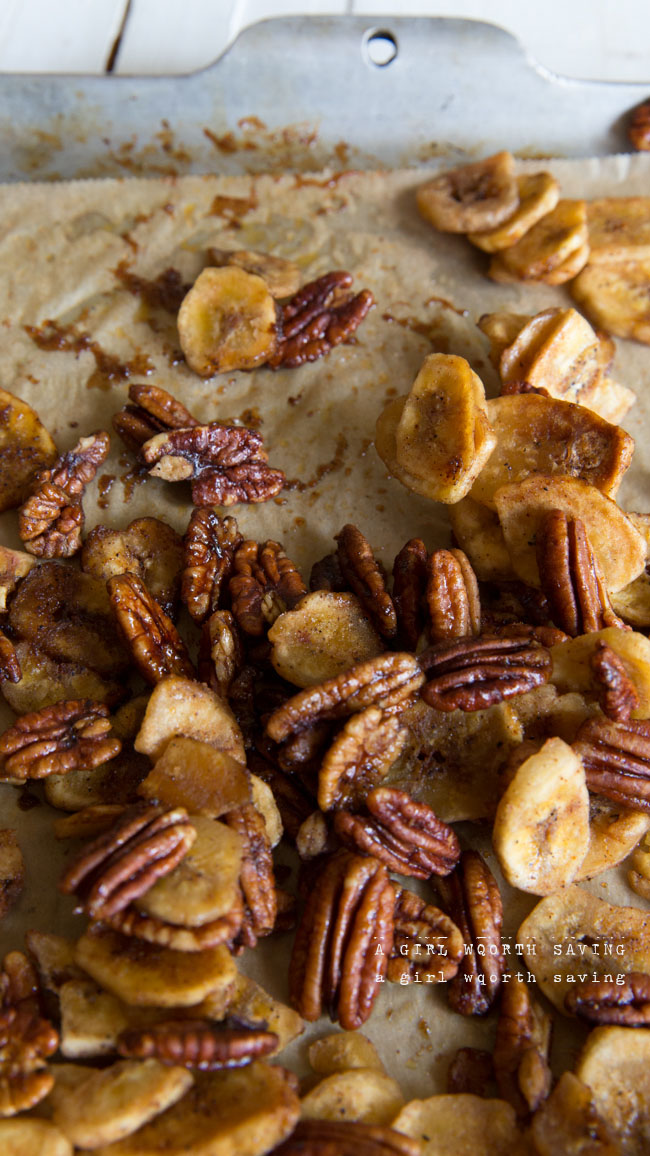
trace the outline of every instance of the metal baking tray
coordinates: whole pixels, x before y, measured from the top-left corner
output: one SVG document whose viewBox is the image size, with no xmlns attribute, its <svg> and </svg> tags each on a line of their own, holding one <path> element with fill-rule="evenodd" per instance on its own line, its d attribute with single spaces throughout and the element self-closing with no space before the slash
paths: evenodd
<svg viewBox="0 0 650 1156">
<path fill-rule="evenodd" d="M 537 65 L 510 34 L 488 23 L 460 19 L 339 17 L 276 18 L 248 27 L 214 64 L 192 75 L 167 77 L 0 75 L 0 181 L 131 175 L 156 176 L 198 172 L 242 173 L 259 171 L 390 167 L 423 164 L 441 155 L 451 159 L 507 148 L 521 156 L 599 156 L 627 150 L 626 114 L 648 94 L 650 84 L 575 81 L 555 75 Z M 388 64 L 373 64 L 373 48 L 380 40 L 393 56 Z"/>
</svg>

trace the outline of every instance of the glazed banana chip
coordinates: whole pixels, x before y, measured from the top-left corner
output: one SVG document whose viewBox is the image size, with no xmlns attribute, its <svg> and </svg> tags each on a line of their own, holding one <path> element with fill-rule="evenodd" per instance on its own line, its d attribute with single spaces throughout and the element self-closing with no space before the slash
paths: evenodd
<svg viewBox="0 0 650 1156">
<path fill-rule="evenodd" d="M 301 1116 L 314 1119 L 335 1120 L 344 1120 L 383 1125 L 389 1124 L 404 1105 L 404 1097 L 396 1080 L 374 1067 L 367 1068 L 355 1067 L 325 1076 L 301 1099 Z"/>
<path fill-rule="evenodd" d="M 35 473 L 50 466 L 59 455 L 53 439 L 40 421 L 36 413 L 26 402 L 4 389 L 0 390 L 0 512 L 20 506 L 29 494 L 32 480 Z"/>
<path fill-rule="evenodd" d="M 393 1121 L 392 1128 L 422 1142 L 422 1156 L 524 1156 L 523 1137 L 518 1128 L 514 1108 L 503 1100 L 482 1098 L 473 1094 L 434 1095 L 427 1100 L 415 1100 L 408 1102 Z"/>
<path fill-rule="evenodd" d="M 339 1031 L 327 1035 L 311 1043 L 308 1050 L 309 1063 L 315 1072 L 324 1076 L 359 1068 L 367 1069 L 371 1068 L 383 1073 L 384 1068 L 374 1044 L 360 1031 Z"/>
<path fill-rule="evenodd" d="M 553 210 L 545 215 L 514 245 L 497 253 L 491 260 L 488 276 L 496 281 L 548 281 L 551 277 L 557 280 L 561 266 L 565 265 L 565 270 L 570 268 L 570 260 L 579 255 L 583 266 L 588 256 L 588 237 L 586 204 L 584 200 L 560 199 Z M 562 280 L 576 275 L 571 271 Z"/>
<path fill-rule="evenodd" d="M 650 197 L 607 197 L 592 200 L 587 203 L 587 216 L 590 251 L 590 264 L 631 262 L 650 259 Z"/>
<path fill-rule="evenodd" d="M 28 1118 L 24 1116 L 0 1120 L 0 1149 L 5 1156 L 73 1156 L 73 1148 L 71 1142 L 57 1126 L 46 1120 Z"/>
<path fill-rule="evenodd" d="M 559 200 L 560 188 L 555 178 L 548 171 L 516 177 L 519 199 L 519 204 L 510 217 L 494 228 L 480 232 L 470 232 L 467 238 L 476 246 L 487 253 L 494 253 L 514 245 L 544 216 L 555 208 Z"/>
<path fill-rule="evenodd" d="M 242 735 L 230 708 L 225 701 L 207 686 L 180 676 L 168 676 L 156 684 L 149 699 L 142 725 L 135 739 L 135 749 L 157 760 L 164 752 L 169 742 L 175 737 L 182 736 L 208 743 L 243 764 L 246 760 Z"/>
<path fill-rule="evenodd" d="M 631 680 L 638 695 L 639 703 L 631 712 L 631 718 L 650 718 L 650 640 L 644 635 L 636 631 L 628 631 L 615 627 L 609 627 L 602 630 L 579 636 L 557 644 L 551 650 L 553 662 L 553 681 L 560 692 L 576 691 L 594 699 L 598 694 L 598 687 L 593 675 L 590 661 L 597 648 L 604 643 L 614 651 L 622 661 L 625 672 Z"/>
<path fill-rule="evenodd" d="M 279 299 L 292 296 L 300 286 L 301 274 L 297 265 L 283 258 L 251 250 L 231 250 L 210 248 L 207 254 L 209 267 L 236 266 L 247 272 L 260 277 L 265 281 L 272 296 Z"/>
<path fill-rule="evenodd" d="M 170 807 L 184 806 L 191 815 L 215 818 L 251 801 L 251 778 L 244 764 L 206 742 L 191 738 L 177 737 L 171 739 L 153 768 L 139 786 L 138 793 L 145 798 L 158 801 Z"/>
<path fill-rule="evenodd" d="M 512 580 L 515 576 L 510 556 L 497 514 L 484 505 L 478 502 L 470 495 L 449 507 L 449 518 L 453 534 L 459 546 L 468 557 L 479 580 L 496 583 Z"/>
<path fill-rule="evenodd" d="M 2 693 L 9 706 L 19 715 L 39 710 L 61 700 L 86 699 L 103 702 L 112 707 L 124 698 L 129 691 L 123 682 L 103 677 L 89 667 L 77 662 L 67 662 L 50 656 L 27 639 L 18 639 L 14 645 L 21 672 L 21 679 L 15 683 L 3 678 L 1 685 Z"/>
<path fill-rule="evenodd" d="M 203 378 L 230 371 L 252 369 L 268 360 L 275 351 L 277 343 L 277 318 L 275 301 L 265 281 L 260 276 L 231 265 L 219 268 L 207 268 L 202 271 L 182 303 L 178 315 L 178 329 L 181 347 L 188 365 Z"/>
<path fill-rule="evenodd" d="M 263 987 L 248 977 L 238 972 L 234 982 L 232 998 L 228 1005 L 228 1014 L 250 1023 L 266 1023 L 268 1031 L 278 1036 L 278 1043 L 275 1051 L 280 1052 L 304 1031 L 305 1024 L 301 1016 L 292 1008 L 271 996 Z"/>
<path fill-rule="evenodd" d="M 114 530 L 99 524 L 88 535 L 82 548 L 81 563 L 84 571 L 105 582 L 116 574 L 133 573 L 145 583 L 149 591 L 167 614 L 173 614 L 179 596 L 183 549 L 182 539 L 171 526 L 157 518 L 143 517 L 133 521 L 123 530 Z"/>
<path fill-rule="evenodd" d="M 644 812 L 619 808 L 602 796 L 591 794 L 590 799 L 590 839 L 588 851 L 579 868 L 575 878 L 576 882 L 592 878 L 622 862 L 633 850 L 650 827 L 650 815 Z"/>
<path fill-rule="evenodd" d="M 578 1156 L 620 1156 L 621 1151 L 615 1134 L 597 1110 L 590 1089 L 575 1075 L 568 1071 L 563 1073 L 549 1097 L 536 1112 L 531 1125 L 531 1137 L 537 1156 L 560 1156 L 560 1153 Z"/>
<path fill-rule="evenodd" d="M 644 1030 L 613 1026 L 601 1026 L 592 1031 L 579 1058 L 575 1074 L 590 1090 L 597 1111 L 620 1143 L 621 1156 L 646 1156 L 650 1142 L 650 1033 Z"/>
<path fill-rule="evenodd" d="M 506 221 L 516 211 L 519 200 L 519 190 L 514 174 L 514 159 L 509 152 L 503 151 L 482 160 L 444 172 L 419 188 L 417 194 L 417 204 L 420 214 L 440 231 L 459 233 L 479 232 L 492 229 Z"/>
<path fill-rule="evenodd" d="M 618 337 L 628 338 L 650 345 L 650 304 L 648 300 L 648 284 L 650 280 L 650 257 L 641 261 L 589 264 L 580 272 L 571 285 L 571 295 L 595 325 Z"/>
<path fill-rule="evenodd" d="M 289 682 L 302 688 L 318 684 L 336 676 L 363 661 L 383 653 L 385 644 L 363 611 L 357 597 L 351 593 L 318 590 L 304 596 L 294 608 L 280 615 L 269 630 L 267 636 L 272 645 L 271 662 L 278 674 Z"/>
<path fill-rule="evenodd" d="M 540 895 L 547 895 L 571 883 L 575 878 L 589 846 L 589 799 L 584 770 L 580 757 L 561 738 L 549 738 L 539 751 L 527 758 L 517 769 L 498 805 L 493 830 L 493 845 L 503 873 L 508 882 L 521 890 Z"/>
<path fill-rule="evenodd" d="M 575 310 L 554 308 L 546 310 L 532 317 L 520 330 L 510 345 L 503 348 L 498 365 L 503 384 L 523 383 L 532 388 L 544 388 L 553 397 L 580 403 L 583 393 L 599 379 L 602 373 L 602 356 L 599 338 L 587 320 Z"/>
</svg>

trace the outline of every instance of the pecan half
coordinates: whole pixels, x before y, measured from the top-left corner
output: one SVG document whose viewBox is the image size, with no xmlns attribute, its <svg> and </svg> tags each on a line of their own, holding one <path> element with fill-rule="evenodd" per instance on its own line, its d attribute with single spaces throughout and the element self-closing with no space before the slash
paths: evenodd
<svg viewBox="0 0 650 1156">
<path fill-rule="evenodd" d="M 581 757 L 585 769 L 587 785 L 590 791 L 604 796 L 623 807 L 639 810 L 650 811 L 650 720 L 635 720 L 615 721 L 597 717 L 582 723 L 572 747 Z"/>
<path fill-rule="evenodd" d="M 504 970 L 504 956 L 501 939 L 503 908 L 496 880 L 478 852 L 470 850 L 463 853 L 458 866 L 452 875 L 440 881 L 441 894 L 451 917 L 462 933 L 465 946 L 463 964 L 456 976 L 451 980 L 448 988 L 449 1004 L 462 1015 L 484 1015 L 496 1000 Z"/>
<path fill-rule="evenodd" d="M 333 808 L 352 807 L 362 805 L 369 791 L 385 777 L 406 744 L 407 733 L 396 716 L 385 716 L 380 708 L 372 706 L 350 718 L 323 757 L 318 778 L 318 803 L 323 812 Z"/>
<path fill-rule="evenodd" d="M 468 558 L 460 549 L 439 549 L 431 555 L 427 563 L 426 599 L 429 615 L 429 631 L 433 643 L 480 634 L 481 629 L 481 605 L 477 579 Z"/>
<path fill-rule="evenodd" d="M 195 508 L 192 514 L 183 541 L 184 554 L 181 587 L 181 597 L 194 621 L 200 624 L 219 608 L 221 595 L 231 574 L 235 552 L 243 540 L 235 519 L 229 516 L 221 517 L 211 508 Z"/>
<path fill-rule="evenodd" d="M 149 468 L 150 475 L 174 481 L 198 477 L 206 470 L 224 470 L 250 462 L 267 460 L 261 434 L 245 427 L 232 426 L 217 421 L 206 425 L 195 425 L 189 428 L 161 432 L 143 444 L 140 449 L 140 457 Z"/>
<path fill-rule="evenodd" d="M 347 1121 L 316 1119 L 301 1119 L 289 1137 L 273 1150 L 273 1156 L 421 1156 L 420 1142 L 386 1126 Z"/>
<path fill-rule="evenodd" d="M 397 618 L 393 601 L 388 591 L 382 570 L 374 556 L 369 542 L 358 528 L 351 524 L 346 524 L 336 537 L 338 561 L 341 572 L 348 586 L 357 596 L 364 610 L 379 632 L 386 639 L 394 637 L 397 631 Z"/>
<path fill-rule="evenodd" d="M 133 658 L 135 664 L 145 680 L 154 685 L 164 677 L 173 674 L 195 679 L 196 674 L 185 645 L 172 622 L 149 592 L 143 582 L 135 574 L 126 573 L 110 578 L 107 584 L 109 598 L 121 632 Z"/>
<path fill-rule="evenodd" d="M 285 475 L 281 470 L 270 467 L 264 461 L 249 461 L 249 462 L 222 470 L 206 470 L 191 481 L 192 502 L 197 506 L 222 506 L 227 507 L 237 504 L 253 504 L 267 502 L 281 491 L 286 481 Z"/>
<path fill-rule="evenodd" d="M 117 1052 L 123 1057 L 141 1059 L 153 1058 L 164 1064 L 178 1066 L 200 1071 L 212 1071 L 241 1067 L 275 1050 L 279 1042 L 277 1034 L 255 1026 L 229 1026 L 201 1019 L 177 1020 L 169 1019 L 145 1028 L 125 1029 L 117 1039 Z"/>
<path fill-rule="evenodd" d="M 80 550 L 83 521 L 82 497 L 85 489 L 108 454 L 110 443 L 109 435 L 104 430 L 81 439 L 72 450 L 58 458 L 53 466 L 36 474 L 30 495 L 19 511 L 19 534 L 28 552 L 41 557 L 68 557 Z"/>
<path fill-rule="evenodd" d="M 196 831 L 189 821 L 186 810 L 182 807 L 172 809 L 150 804 L 139 804 L 127 808 L 112 827 L 89 844 L 66 869 L 59 883 L 60 890 L 66 894 L 76 893 L 80 901 L 77 910 L 97 920 L 112 916 L 146 893 L 158 879 L 168 874 L 183 858 L 196 838 Z"/>
<path fill-rule="evenodd" d="M 523 1116 L 536 1110 L 549 1093 L 551 1085 L 551 1074 L 548 1063 L 551 1027 L 550 1018 L 534 1000 L 526 983 L 511 975 L 503 985 L 493 1054 L 495 1074 L 501 1097 L 513 1105 L 518 1115 Z"/>
<path fill-rule="evenodd" d="M 244 633 L 257 637 L 264 634 L 267 626 L 272 624 L 281 613 L 292 608 L 307 591 L 305 584 L 296 566 L 288 557 L 279 543 L 268 541 L 261 545 L 254 541 L 248 540 L 241 543 L 236 550 L 233 559 L 233 573 L 229 583 L 233 614 Z"/>
<path fill-rule="evenodd" d="M 590 1023 L 599 1024 L 613 1024 L 632 1027 L 650 1024 L 650 975 L 644 973 L 632 972 L 625 975 L 621 984 L 613 983 L 603 979 L 579 981 L 565 998 L 565 1007 L 569 1012 Z"/>
<path fill-rule="evenodd" d="M 203 626 L 201 635 L 197 662 L 199 678 L 224 698 L 227 698 L 233 680 L 242 669 L 244 662 L 244 654 L 240 635 L 234 617 L 229 611 L 221 610 L 213 613 Z"/>
<path fill-rule="evenodd" d="M 438 908 L 428 903 L 413 893 L 403 889 L 397 892 L 394 914 L 394 943 L 387 970 L 387 979 L 396 982 L 446 982 L 457 974 L 464 948 L 463 936 L 453 920 Z"/>
<path fill-rule="evenodd" d="M 30 1108 L 44 1098 L 53 1086 L 54 1078 L 46 1068 L 46 1059 L 56 1051 L 59 1041 L 58 1033 L 49 1021 L 41 1017 L 38 1007 L 38 980 L 33 966 L 22 952 L 14 951 L 5 956 L 0 981 L 2 996 L 2 1008 L 0 1012 L 0 1117 L 10 1117 Z"/>
<path fill-rule="evenodd" d="M 427 568 L 428 552 L 422 540 L 415 538 L 408 541 L 396 555 L 393 565 L 393 586 L 392 595 L 397 621 L 397 637 L 400 645 L 409 650 L 415 651 L 425 622 L 425 618 L 423 606 L 427 582 Z"/>
<path fill-rule="evenodd" d="M 536 546 L 537 560 L 542 590 L 546 596 L 552 621 L 568 634 L 574 637 L 611 626 L 625 627 L 611 607 L 607 592 L 589 541 L 585 524 L 581 519 L 568 519 L 563 510 L 555 509 L 547 515 L 537 533 Z"/>
<path fill-rule="evenodd" d="M 429 678 L 422 690 L 422 698 L 437 710 L 450 711 L 458 708 L 467 711 L 480 710 L 511 697 L 522 694 L 549 681 L 552 669 L 551 653 L 533 640 L 509 635 L 486 635 L 434 645 L 418 657 L 421 666 Z"/>
<path fill-rule="evenodd" d="M 15 684 L 21 680 L 22 674 L 20 662 L 13 643 L 1 629 L 0 632 L 0 681 L 8 681 Z"/>
<path fill-rule="evenodd" d="M 590 659 L 590 667 L 598 688 L 598 695 L 601 708 L 607 717 L 616 721 L 623 721 L 630 718 L 631 712 L 639 707 L 640 699 L 634 683 L 628 674 L 621 657 L 601 639 Z"/>
<path fill-rule="evenodd" d="M 632 111 L 628 124 L 627 132 L 630 143 L 635 150 L 640 151 L 646 151 L 650 150 L 650 100 L 645 100 Z"/>
<path fill-rule="evenodd" d="M 274 928 L 277 911 L 277 899 L 271 845 L 266 832 L 266 822 L 253 804 L 247 804 L 225 814 L 224 822 L 241 836 L 244 847 L 240 877 L 240 884 L 244 898 L 244 917 L 238 936 L 241 946 L 255 947 L 258 938 L 269 934 Z"/>
<path fill-rule="evenodd" d="M 289 972 L 290 1001 L 305 1019 L 312 1021 L 319 1018 L 324 1008 L 348 1031 L 361 1027 L 370 1014 L 386 969 L 393 942 L 394 891 L 385 866 L 372 858 L 360 857 L 344 850 L 331 857 L 315 881 L 295 937 Z"/>
<path fill-rule="evenodd" d="M 378 705 L 384 710 L 399 707 L 411 698 L 423 684 L 425 677 L 415 657 L 407 652 L 389 652 L 363 662 L 343 673 L 316 686 L 307 688 L 293 696 L 269 717 L 266 729 L 269 737 L 280 743 L 292 734 L 312 726 L 316 721 L 341 717 L 364 710 L 369 706 Z"/>
<path fill-rule="evenodd" d="M 389 869 L 403 875 L 425 879 L 433 875 L 447 875 L 453 870 L 460 856 L 460 845 L 454 831 L 439 819 L 430 807 L 414 800 L 405 792 L 389 787 L 379 787 L 370 791 L 365 797 L 365 813 L 355 814 L 346 810 L 337 812 L 334 817 L 334 828 L 341 842 L 359 852 L 369 854 L 385 863 Z"/>
<path fill-rule="evenodd" d="M 348 272 L 332 271 L 306 284 L 281 307 L 280 315 L 279 338 L 276 350 L 268 362 L 270 368 L 292 368 L 325 356 L 336 345 L 349 339 L 374 304 L 374 298 L 367 289 L 355 295 L 348 292 L 353 278 Z"/>
<path fill-rule="evenodd" d="M 38 779 L 53 774 L 63 774 L 76 769 L 88 770 L 115 757 L 121 749 L 121 741 L 110 733 L 111 725 L 107 717 L 109 712 L 105 704 L 88 700 L 64 700 L 22 716 L 0 737 L 1 778 Z"/>
<path fill-rule="evenodd" d="M 143 444 L 158 433 L 172 429 L 185 429 L 199 424 L 190 412 L 168 392 L 159 387 L 142 383 L 129 385 L 128 395 L 132 404 L 125 405 L 122 410 L 115 414 L 112 420 L 113 427 L 129 450 L 137 453 Z"/>
<path fill-rule="evenodd" d="M 194 953 L 210 949 L 224 944 L 229 945 L 233 943 L 240 930 L 244 914 L 243 904 L 241 895 L 228 913 L 198 927 L 188 927 L 169 923 L 157 917 L 148 915 L 131 905 L 108 917 L 102 916 L 102 924 L 127 937 L 181 952 Z"/>
</svg>

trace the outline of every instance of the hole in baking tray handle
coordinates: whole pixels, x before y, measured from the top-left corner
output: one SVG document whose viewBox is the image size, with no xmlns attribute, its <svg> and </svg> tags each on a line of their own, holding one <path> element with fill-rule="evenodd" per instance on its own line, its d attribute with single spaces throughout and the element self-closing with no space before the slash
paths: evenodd
<svg viewBox="0 0 650 1156">
<path fill-rule="evenodd" d="M 362 50 L 364 58 L 367 62 L 378 68 L 388 67 L 398 56 L 398 47 L 397 40 L 393 33 L 384 29 L 373 28 L 367 31 L 364 35 L 362 43 Z"/>
</svg>

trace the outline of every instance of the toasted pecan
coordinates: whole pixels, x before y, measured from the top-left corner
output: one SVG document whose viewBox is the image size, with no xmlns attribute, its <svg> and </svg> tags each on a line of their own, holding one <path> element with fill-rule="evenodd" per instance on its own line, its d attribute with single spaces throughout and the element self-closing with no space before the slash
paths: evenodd
<svg viewBox="0 0 650 1156">
<path fill-rule="evenodd" d="M 23 715 L 0 737 L 0 758 L 3 762 L 1 778 L 38 779 L 53 774 L 63 774 L 76 769 L 89 769 L 108 761 L 121 751 L 121 741 L 111 733 L 107 705 L 89 700 L 69 700 L 57 702 L 40 710 Z"/>
<path fill-rule="evenodd" d="M 500 1095 L 511 1103 L 520 1117 L 536 1110 L 549 1093 L 551 1086 L 551 1074 L 548 1062 L 551 1023 L 549 1017 L 535 1001 L 527 984 L 511 974 L 503 985 L 494 1048 L 494 1068 Z"/>
<path fill-rule="evenodd" d="M 52 466 L 36 474 L 30 495 L 19 510 L 19 533 L 28 553 L 42 557 L 69 557 L 80 549 L 83 524 L 82 498 L 85 489 L 108 454 L 111 440 L 106 432 L 100 431 L 81 439 L 72 450 L 58 458 Z"/>
<path fill-rule="evenodd" d="M 173 674 L 195 679 L 196 674 L 185 645 L 172 622 L 147 589 L 143 582 L 133 574 L 126 573 L 110 578 L 107 584 L 109 596 L 119 627 L 135 663 L 145 680 L 154 685 L 164 677 Z"/>
<path fill-rule="evenodd" d="M 294 606 L 307 591 L 300 573 L 278 542 L 268 541 L 262 544 L 249 540 L 241 543 L 235 551 L 229 587 L 232 600 L 232 611 L 238 624 L 245 633 L 257 637 L 265 633 L 266 625 L 271 625 L 280 614 Z"/>
<path fill-rule="evenodd" d="M 637 810 L 650 811 L 650 721 L 629 719 L 620 721 L 610 720 L 604 717 L 595 717 L 582 723 L 572 747 L 581 757 L 585 769 L 587 784 L 590 791 L 602 795 L 621 806 Z"/>
<path fill-rule="evenodd" d="M 184 554 L 181 587 L 181 597 L 194 621 L 201 624 L 220 607 L 220 600 L 232 571 L 234 555 L 243 540 L 235 519 L 229 516 L 221 517 L 210 507 L 200 507 L 193 510 L 183 541 Z"/>
<path fill-rule="evenodd" d="M 348 586 L 358 597 L 366 613 L 382 636 L 388 639 L 394 637 L 397 631 L 397 618 L 393 601 L 388 591 L 383 573 L 374 556 L 369 542 L 358 528 L 351 524 L 346 524 L 336 537 L 338 561 L 341 572 Z"/>
<path fill-rule="evenodd" d="M 334 817 L 334 829 L 344 844 L 359 852 L 372 855 L 386 864 L 388 868 L 403 875 L 425 879 L 433 875 L 445 875 L 452 871 L 460 856 L 460 845 L 454 831 L 439 819 L 428 805 L 414 800 L 407 793 L 391 787 L 377 787 L 366 795 L 364 809 L 359 814 L 344 810 L 337 811 Z"/>
<path fill-rule="evenodd" d="M 421 1150 L 419 1142 L 389 1127 L 342 1120 L 301 1119 L 288 1139 L 274 1149 L 274 1156 L 420 1156 Z"/>
<path fill-rule="evenodd" d="M 113 427 L 128 448 L 137 454 L 143 444 L 158 433 L 172 429 L 185 429 L 199 424 L 197 419 L 176 399 L 162 388 L 144 383 L 134 383 L 129 386 L 128 394 L 130 401 L 112 419 Z"/>
<path fill-rule="evenodd" d="M 415 538 L 409 540 L 396 555 L 393 565 L 393 582 L 392 597 L 397 620 L 397 640 L 406 649 L 415 651 L 425 621 L 424 608 L 424 600 L 427 581 L 427 566 L 428 552 L 422 540 Z"/>
<path fill-rule="evenodd" d="M 465 945 L 465 953 L 462 966 L 457 974 L 450 982 L 448 992 L 450 1005 L 463 1015 L 484 1015 L 496 1000 L 504 970 L 504 956 L 501 938 L 503 911 L 501 899 L 496 881 L 484 860 L 476 851 L 469 850 L 464 852 L 454 873 L 441 881 L 439 885 L 444 902 L 452 919 L 461 931 Z"/>
<path fill-rule="evenodd" d="M 589 540 L 585 524 L 580 518 L 569 519 L 561 509 L 549 511 L 538 531 L 536 542 L 537 560 L 542 589 L 548 601 L 551 617 L 554 623 L 568 634 L 574 636 L 612 626 L 623 627 L 623 623 L 613 610 Z"/>
<path fill-rule="evenodd" d="M 332 808 L 353 807 L 363 804 L 369 790 L 384 778 L 405 746 L 407 734 L 396 715 L 384 715 L 379 707 L 371 706 L 349 718 L 322 758 L 318 779 L 318 802 L 323 812 Z"/>
<path fill-rule="evenodd" d="M 275 1050 L 278 1044 L 278 1036 L 260 1026 L 247 1025 L 233 1026 L 195 1018 L 176 1020 L 171 1019 L 143 1028 L 128 1028 L 117 1039 L 117 1051 L 121 1056 L 139 1059 L 155 1059 L 164 1064 L 178 1066 L 200 1071 L 212 1071 L 241 1067 Z"/>
<path fill-rule="evenodd" d="M 631 712 L 639 707 L 640 701 L 636 686 L 630 677 L 620 656 L 609 646 L 604 641 L 600 640 L 590 658 L 590 667 L 598 688 L 599 701 L 604 714 L 613 721 L 624 721 L 630 718 Z"/>
<path fill-rule="evenodd" d="M 404 984 L 413 981 L 422 982 L 445 982 L 456 975 L 463 956 L 464 945 L 462 933 L 451 918 L 434 905 L 428 904 L 420 897 L 405 889 L 401 889 L 396 896 L 394 915 L 394 943 L 387 970 L 387 979 Z"/>
<path fill-rule="evenodd" d="M 244 917 L 238 936 L 241 946 L 255 947 L 258 937 L 267 935 L 273 930 L 277 913 L 277 899 L 271 845 L 266 832 L 265 820 L 253 804 L 247 804 L 226 814 L 223 821 L 241 836 L 244 847 L 240 877 L 240 882 L 245 902 Z"/>
<path fill-rule="evenodd" d="M 375 302 L 372 294 L 366 289 L 355 295 L 348 292 L 352 282 L 351 274 L 341 271 L 332 271 L 304 285 L 281 307 L 280 322 L 280 336 L 275 353 L 268 359 L 270 368 L 293 368 L 327 355 L 336 344 L 349 340 Z"/>
<path fill-rule="evenodd" d="M 565 999 L 566 1010 L 591 1024 L 612 1024 L 633 1027 L 650 1025 L 650 976 L 644 973 L 631 972 L 622 977 L 622 983 L 615 983 L 605 979 L 579 980 L 568 993 Z"/>
<path fill-rule="evenodd" d="M 509 633 L 501 635 L 483 635 L 478 638 L 465 638 L 432 646 L 419 656 L 420 663 L 428 678 L 422 692 L 423 699 L 438 710 L 449 711 L 459 708 L 466 711 L 480 710 L 511 697 L 522 694 L 549 681 L 552 665 L 550 653 L 534 639 Z"/>
<path fill-rule="evenodd" d="M 480 634 L 481 628 L 481 605 L 477 578 L 467 556 L 459 549 L 448 550 L 441 549 L 434 552 L 427 561 L 426 601 L 429 614 L 429 631 L 433 643 Z"/>
</svg>

